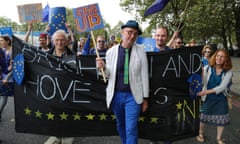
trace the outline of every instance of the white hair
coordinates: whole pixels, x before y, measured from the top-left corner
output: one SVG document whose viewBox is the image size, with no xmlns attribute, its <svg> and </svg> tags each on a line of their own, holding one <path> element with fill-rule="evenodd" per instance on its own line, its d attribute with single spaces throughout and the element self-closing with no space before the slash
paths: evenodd
<svg viewBox="0 0 240 144">
<path fill-rule="evenodd" d="M 60 34 L 65 36 L 66 41 L 68 39 L 68 35 L 67 34 L 64 30 L 60 29 L 56 31 L 55 31 L 52 37 L 53 41 L 55 39 L 56 35 Z"/>
</svg>

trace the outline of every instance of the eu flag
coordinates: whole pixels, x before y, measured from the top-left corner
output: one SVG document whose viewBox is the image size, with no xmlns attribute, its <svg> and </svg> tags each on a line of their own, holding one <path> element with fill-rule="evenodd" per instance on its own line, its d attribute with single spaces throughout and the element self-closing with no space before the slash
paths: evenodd
<svg viewBox="0 0 240 144">
<path fill-rule="evenodd" d="M 43 10 L 42 11 L 42 22 L 48 22 L 49 20 L 49 7 L 50 9 L 48 2 L 47 4 Z"/>
<path fill-rule="evenodd" d="M 154 50 L 155 44 L 156 44 L 155 39 L 148 37 L 147 38 L 139 36 L 136 42 L 136 43 L 141 44 L 144 46 L 144 50 L 147 52 L 150 52 Z"/>
<path fill-rule="evenodd" d="M 147 16 L 160 11 L 164 8 L 169 1 L 170 0 L 157 0 L 145 11 L 144 16 Z"/>
<path fill-rule="evenodd" d="M 86 41 L 83 48 L 83 53 L 81 54 L 85 55 L 88 55 L 90 52 L 90 47 L 91 37 L 91 33 L 89 33 Z"/>
<path fill-rule="evenodd" d="M 189 77 L 187 81 L 189 84 L 189 89 L 190 93 L 189 94 L 191 99 L 195 99 L 197 97 L 197 93 L 201 91 L 202 89 L 202 79 L 201 75 L 195 73 L 193 74 Z"/>
<path fill-rule="evenodd" d="M 15 58 L 14 57 L 13 68 L 13 77 L 15 81 L 18 85 L 21 85 L 23 81 L 24 77 L 24 58 L 23 54 L 17 54 Z"/>
<path fill-rule="evenodd" d="M 49 25 L 50 27 L 50 35 L 51 35 L 56 31 L 60 29 L 67 31 L 66 28 L 65 24 L 66 22 L 66 8 L 64 7 L 54 7 L 56 8 L 51 8 L 50 11 L 49 15 L 50 17 L 50 23 L 49 21 L 50 25 Z"/>
</svg>

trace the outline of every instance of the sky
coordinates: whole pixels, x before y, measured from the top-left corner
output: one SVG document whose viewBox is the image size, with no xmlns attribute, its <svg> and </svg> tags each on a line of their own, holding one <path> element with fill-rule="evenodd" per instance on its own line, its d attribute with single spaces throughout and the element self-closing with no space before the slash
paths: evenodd
<svg viewBox="0 0 240 144">
<path fill-rule="evenodd" d="M 5 1 L 0 6 L 0 16 L 4 16 L 11 19 L 11 20 L 16 22 L 19 23 L 18 11 L 17 10 L 17 5 L 29 4 L 38 3 L 42 3 L 42 7 L 45 7 L 48 3 L 50 7 L 58 7 L 75 8 L 83 6 L 90 4 L 98 3 L 99 5 L 101 14 L 104 20 L 108 23 L 113 27 L 117 25 L 120 20 L 124 23 L 129 20 L 134 18 L 134 17 L 127 13 L 123 11 L 119 5 L 120 1 L 121 0 L 7 0 Z"/>
</svg>

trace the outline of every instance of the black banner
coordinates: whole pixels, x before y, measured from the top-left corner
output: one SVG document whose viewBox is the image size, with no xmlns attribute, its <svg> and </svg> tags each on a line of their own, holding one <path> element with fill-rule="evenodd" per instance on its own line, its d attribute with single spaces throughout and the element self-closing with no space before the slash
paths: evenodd
<svg viewBox="0 0 240 144">
<path fill-rule="evenodd" d="M 74 56 L 62 59 L 58 59 L 53 56 L 37 50 L 36 48 L 24 42 L 13 36 L 14 57 L 18 54 L 24 54 L 24 80 L 21 85 L 15 84 L 15 104 L 16 132 L 68 137 L 69 136 L 77 137 L 88 136 L 110 136 L 117 135 L 115 117 L 106 107 L 105 98 L 105 89 L 106 85 L 103 81 L 96 68 L 94 55 L 82 56 L 78 58 Z M 187 48 L 178 49 L 163 53 L 148 53 L 150 84 L 150 91 L 149 108 L 147 112 L 141 114 L 139 121 L 139 138 L 155 140 L 178 140 L 197 135 L 199 122 L 198 118 L 199 112 L 199 103 L 198 99 L 190 100 L 189 93 L 189 85 L 187 80 L 192 74 L 201 72 L 201 47 Z"/>
</svg>

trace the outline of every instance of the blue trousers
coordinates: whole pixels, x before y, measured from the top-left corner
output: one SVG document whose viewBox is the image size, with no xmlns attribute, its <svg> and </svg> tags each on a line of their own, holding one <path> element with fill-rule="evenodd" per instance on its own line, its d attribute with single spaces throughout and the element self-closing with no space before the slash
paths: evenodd
<svg viewBox="0 0 240 144">
<path fill-rule="evenodd" d="M 113 99 L 111 105 L 112 110 L 116 117 L 117 125 L 117 129 L 120 136 L 123 144 L 137 144 L 138 142 L 138 121 L 141 108 L 141 105 L 136 103 L 133 96 L 131 92 L 122 92 L 116 91 Z"/>
</svg>

